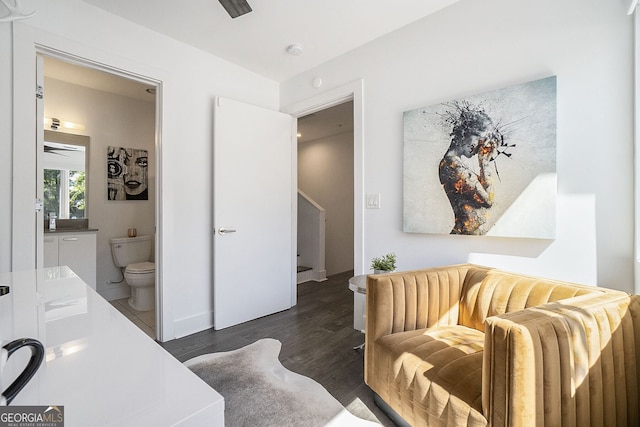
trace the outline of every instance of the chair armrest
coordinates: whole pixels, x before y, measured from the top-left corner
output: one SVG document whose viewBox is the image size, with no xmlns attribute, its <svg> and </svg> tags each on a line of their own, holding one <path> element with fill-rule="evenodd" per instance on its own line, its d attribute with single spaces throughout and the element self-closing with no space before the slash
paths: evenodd
<svg viewBox="0 0 640 427">
<path fill-rule="evenodd" d="M 640 302 L 638 297 L 621 293 L 584 295 L 497 316 L 486 318 L 485 343 L 483 362 L 483 411 L 491 426 L 536 425 L 636 425 L 640 422 L 637 403 L 639 398 L 640 372 L 638 361 L 640 354 Z"/>
</svg>

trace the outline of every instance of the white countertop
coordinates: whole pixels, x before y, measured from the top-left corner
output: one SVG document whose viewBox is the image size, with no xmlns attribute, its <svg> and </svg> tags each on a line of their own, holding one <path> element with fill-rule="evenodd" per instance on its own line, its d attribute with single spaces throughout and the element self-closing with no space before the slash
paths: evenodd
<svg viewBox="0 0 640 427">
<path fill-rule="evenodd" d="M 0 274 L 0 284 L 10 286 L 10 294 L 0 297 L 0 339 L 3 345 L 14 339 L 26 337 L 38 339 L 45 347 L 45 359 L 34 377 L 13 401 L 10 405 L 64 405 L 65 427 L 102 426 L 224 426 L 224 401 L 221 395 L 205 383 L 133 324 L 72 272 L 68 267 L 54 267 L 32 271 Z M 31 353 L 24 347 L 13 354 L 2 372 L 0 385 L 4 390 L 21 371 Z"/>
</svg>

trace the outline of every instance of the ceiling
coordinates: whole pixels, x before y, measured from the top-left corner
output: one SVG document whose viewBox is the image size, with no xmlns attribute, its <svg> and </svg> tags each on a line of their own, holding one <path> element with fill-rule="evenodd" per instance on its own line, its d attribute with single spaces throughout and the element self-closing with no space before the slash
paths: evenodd
<svg viewBox="0 0 640 427">
<path fill-rule="evenodd" d="M 460 0 L 248 0 L 253 11 L 235 19 L 231 19 L 218 0 L 191 0 L 177 3 L 173 0 L 82 0 L 84 1 L 140 25 L 215 55 L 271 79 L 281 82 L 437 11 Z M 139 82 L 97 70 L 82 67 L 45 57 L 45 76 L 91 88 L 151 102 L 156 97 L 145 90 L 151 88 Z M 353 130 L 353 105 L 349 102 L 298 119 L 299 142 L 309 142 Z M 285 49 L 293 43 L 301 44 L 304 52 L 299 56 L 291 56 Z"/>
<path fill-rule="evenodd" d="M 298 143 L 303 143 L 310 142 L 347 132 L 353 132 L 354 128 L 353 111 L 353 101 L 350 101 L 298 118 Z"/>
<path fill-rule="evenodd" d="M 134 80 L 121 77 L 117 75 L 91 68 L 74 65 L 70 63 L 47 56 L 44 56 L 44 77 L 59 80 L 94 89 L 140 100 L 151 102 L 155 102 L 155 95 L 147 92 L 147 89 L 152 89 L 153 87 Z"/>
<path fill-rule="evenodd" d="M 273 80 L 281 82 L 424 17 L 459 0 L 247 0 L 254 11 L 235 19 L 231 19 L 218 0 L 191 0 L 177 2 L 173 0 L 82 0 L 88 3 L 152 30 L 218 56 Z M 287 47 L 295 42 L 303 46 L 303 53 L 297 57 L 286 53 Z"/>
</svg>

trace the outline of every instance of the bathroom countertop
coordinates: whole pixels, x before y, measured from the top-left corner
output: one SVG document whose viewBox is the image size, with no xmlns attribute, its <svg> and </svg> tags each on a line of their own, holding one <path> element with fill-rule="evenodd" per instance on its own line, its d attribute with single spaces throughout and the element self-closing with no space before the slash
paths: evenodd
<svg viewBox="0 0 640 427">
<path fill-rule="evenodd" d="M 99 231 L 99 229 L 93 228 L 58 228 L 55 230 L 50 230 L 46 228 L 44 230 L 45 235 L 46 234 L 52 234 L 73 233 L 95 232 Z"/>
<path fill-rule="evenodd" d="M 0 297 L 0 339 L 3 343 L 25 337 L 38 339 L 45 346 L 45 359 L 35 376 L 13 400 L 11 406 L 30 405 L 64 406 L 65 424 L 70 427 L 107 425 L 120 426 L 224 426 L 224 401 L 222 396 L 204 382 L 139 329 L 65 266 L 28 271 L 0 274 L 0 284 L 10 286 L 10 293 Z M 11 356 L 0 376 L 0 390 L 5 389 L 21 371 L 30 355 L 29 349 L 20 349 Z"/>
</svg>

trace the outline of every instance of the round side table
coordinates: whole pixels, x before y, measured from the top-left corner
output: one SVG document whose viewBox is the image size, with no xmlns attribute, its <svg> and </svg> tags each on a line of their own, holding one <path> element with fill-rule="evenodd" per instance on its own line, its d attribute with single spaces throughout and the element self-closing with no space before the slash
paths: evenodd
<svg viewBox="0 0 640 427">
<path fill-rule="evenodd" d="M 365 307 L 366 303 L 366 279 L 367 275 L 358 275 L 349 279 L 348 284 L 349 282 L 348 288 L 354 292 L 354 329 L 358 330 L 365 333 L 366 317 Z M 364 343 L 353 348 L 355 349 L 361 349 L 364 347 Z"/>
</svg>

